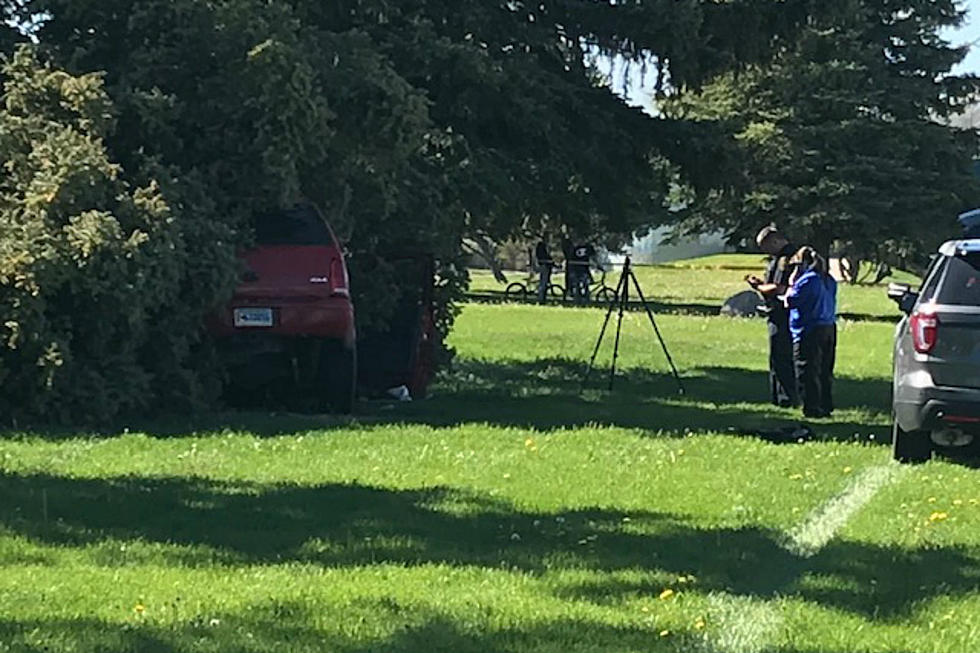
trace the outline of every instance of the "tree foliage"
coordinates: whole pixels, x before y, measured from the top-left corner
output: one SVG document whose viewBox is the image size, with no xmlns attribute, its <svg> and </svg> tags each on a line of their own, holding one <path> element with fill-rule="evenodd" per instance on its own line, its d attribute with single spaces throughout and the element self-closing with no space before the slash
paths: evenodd
<svg viewBox="0 0 980 653">
<path fill-rule="evenodd" d="M 153 399 L 190 395 L 179 358 L 193 343 L 203 309 L 213 305 L 220 279 L 189 297 L 182 291 L 199 280 L 187 278 L 189 268 L 221 269 L 226 263 L 195 249 L 193 241 L 206 233 L 192 231 L 188 220 L 178 222 L 156 184 L 132 186 L 105 147 L 115 127 L 115 111 L 97 74 L 73 76 L 38 62 L 30 49 L 22 48 L 2 67 L 5 81 L 0 121 L 0 154 L 5 166 L 0 182 L 0 329 L 0 381 L 5 389 L 0 399 L 0 413 L 7 415 L 43 415 L 50 418 L 80 414 L 105 419 L 120 411 L 146 409 Z"/>
<path fill-rule="evenodd" d="M 977 93 L 977 80 L 969 76 L 950 76 L 950 70 L 966 53 L 942 40 L 941 31 L 962 21 L 962 13 L 951 0 L 941 2 L 852 0 L 850 11 L 812 24 L 770 64 L 720 76 L 697 93 L 681 96 L 667 106 L 671 116 L 723 124 L 732 136 L 729 161 L 741 170 L 731 185 L 701 194 L 689 209 L 686 230 L 723 229 L 735 239 L 745 238 L 770 221 L 784 227 L 798 241 L 810 242 L 826 252 L 836 240 L 851 257 L 910 263 L 942 238 L 955 234 L 955 215 L 980 200 L 970 163 L 978 151 L 975 131 L 951 128 L 946 121 Z"/>
<path fill-rule="evenodd" d="M 696 186 L 715 181 L 716 132 L 697 122 L 651 118 L 612 95 L 588 60 L 599 52 L 660 68 L 665 83 L 696 86 L 709 76 L 762 58 L 800 29 L 810 17 L 837 4 L 807 0 L 687 0 L 607 1 L 345 0 L 0 0 L 3 13 L 30 27 L 38 48 L 66 77 L 101 84 L 98 94 L 112 118 L 103 125 L 83 125 L 51 100 L 38 116 L 97 146 L 59 151 L 81 170 L 111 169 L 94 183 L 103 195 L 52 208 L 44 219 L 69 225 L 74 216 L 97 210 L 108 230 L 105 251 L 120 259 L 117 274 L 102 277 L 126 293 L 130 277 L 160 280 L 133 309 L 128 335 L 95 330 L 90 338 L 123 342 L 134 383 L 100 399 L 100 418 L 159 400 L 162 387 L 198 398 L 211 377 L 194 348 L 205 316 L 233 288 L 237 274 L 235 250 L 249 243 L 252 216 L 301 200 L 319 205 L 348 249 L 360 329 L 383 327 L 399 297 L 416 283 L 401 276 L 398 255 L 428 253 L 438 260 L 440 326 L 447 331 L 466 275 L 459 263 L 465 236 L 500 239 L 549 223 L 615 245 L 662 218 L 670 171 L 679 170 Z M 104 353 L 93 345 L 62 355 L 60 367 L 32 381 L 62 388 Z M 42 311 L 68 325 L 90 288 L 68 303 L 51 300 Z M 10 182 L 10 215 L 22 215 L 26 199 L 28 174 Z M 3 354 L 25 377 L 40 355 L 9 347 Z M 166 370 L 138 352 L 159 337 L 165 345 Z M 24 133 L 9 156 L 41 146 L 43 129 Z M 43 336 L 38 352 L 53 341 L 64 352 L 77 327 L 66 326 L 62 336 Z M 132 260 L 123 244 L 137 231 L 151 235 Z M 66 411 L 86 415 L 83 405 L 66 402 Z M 157 244 L 171 255 L 157 261 Z M 79 268 L 74 275 L 86 279 L 90 268 Z M 165 313 L 167 328 L 152 326 Z"/>
</svg>

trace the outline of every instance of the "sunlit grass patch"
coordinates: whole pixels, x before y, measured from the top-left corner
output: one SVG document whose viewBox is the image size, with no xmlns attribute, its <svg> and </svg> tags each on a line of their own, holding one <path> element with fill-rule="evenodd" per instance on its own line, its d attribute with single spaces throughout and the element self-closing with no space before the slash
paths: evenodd
<svg viewBox="0 0 980 653">
<path fill-rule="evenodd" d="M 800 423 L 799 411 L 772 407 L 768 401 L 764 322 L 660 313 L 656 318 L 680 370 L 686 393 L 680 394 L 645 314 L 626 316 L 614 390 L 608 391 L 609 339 L 587 384 L 582 382 L 603 315 L 601 309 L 467 305 L 451 340 L 459 355 L 425 402 L 365 404 L 354 418 L 253 413 L 183 418 L 164 424 L 129 424 L 107 434 L 23 433 L 0 438 L 0 652 L 354 652 L 425 653 L 432 651 L 534 653 L 609 651 L 840 653 L 854 651 L 963 653 L 980 647 L 980 631 L 970 616 L 980 610 L 980 483 L 975 468 L 939 461 L 905 472 L 893 472 L 888 447 L 891 323 L 872 319 L 842 321 L 834 419 L 813 421 L 813 442 L 772 444 L 766 432 Z M 651 284 L 665 284 L 668 272 L 691 281 L 690 270 L 652 270 Z M 721 289 L 735 270 L 704 270 Z"/>
</svg>

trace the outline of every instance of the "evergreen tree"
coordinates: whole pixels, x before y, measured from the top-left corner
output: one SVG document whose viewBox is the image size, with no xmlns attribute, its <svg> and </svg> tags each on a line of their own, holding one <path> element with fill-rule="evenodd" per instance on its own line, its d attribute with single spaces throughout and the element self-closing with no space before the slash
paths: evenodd
<svg viewBox="0 0 980 653">
<path fill-rule="evenodd" d="M 781 226 L 798 242 L 809 242 L 826 253 L 835 240 L 851 258 L 912 264 L 941 239 L 956 234 L 955 214 L 976 205 L 978 186 L 971 172 L 971 160 L 978 152 L 975 132 L 951 128 L 946 121 L 975 95 L 978 81 L 970 76 L 950 76 L 950 69 L 966 54 L 940 38 L 941 30 L 960 24 L 963 15 L 951 0 L 941 2 L 853 0 L 850 12 L 815 22 L 769 65 L 720 76 L 697 93 L 683 95 L 667 104 L 667 111 L 675 118 L 702 120 L 725 126 L 732 135 L 730 161 L 742 171 L 729 186 L 700 194 L 687 213 L 683 229 L 698 231 L 721 228 L 738 241 L 771 221 Z"/>
<path fill-rule="evenodd" d="M 198 398 L 210 376 L 193 353 L 206 313 L 230 293 L 238 273 L 235 250 L 250 243 L 252 216 L 305 199 L 321 207 L 349 250 L 359 328 L 383 326 L 400 296 L 418 284 L 401 276 L 391 255 L 407 252 L 434 254 L 438 262 L 439 324 L 446 333 L 466 274 L 460 263 L 464 235 L 502 240 L 540 222 L 558 223 L 582 235 L 616 245 L 660 218 L 667 191 L 667 161 L 701 184 L 719 176 L 704 156 L 714 150 L 716 136 L 696 123 L 651 118 L 612 95 L 587 60 L 599 52 L 657 65 L 673 85 L 697 85 L 707 76 L 762 57 L 830 4 L 806 0 L 765 0 L 543 1 L 351 0 L 0 0 L 6 14 L 29 26 L 40 50 L 74 80 L 96 72 L 113 117 L 112 128 L 98 131 L 99 150 L 71 163 L 84 167 L 93 156 L 111 163 L 120 197 L 133 188 L 152 189 L 172 222 L 171 283 L 155 294 L 131 337 L 118 335 L 133 354 L 126 359 L 142 382 L 102 402 L 104 416 L 158 401 L 165 390 Z M 99 349 L 79 349 L 55 371 L 54 386 L 89 368 Z M 11 216 L 17 212 L 29 175 L 10 185 Z M 48 303 L 63 322 L 85 303 Z M 38 114 L 56 126 L 65 120 L 54 103 Z M 169 301 L 175 317 L 162 323 L 150 318 Z M 26 371 L 37 356 L 7 352 Z M 167 357 L 140 353 L 159 338 Z M 69 222 L 76 212 L 57 210 L 52 219 Z M 115 208 L 94 202 L 91 209 L 114 214 Z M 141 259 L 152 272 L 158 261 Z M 83 401 L 69 409 L 84 414 Z"/>
</svg>

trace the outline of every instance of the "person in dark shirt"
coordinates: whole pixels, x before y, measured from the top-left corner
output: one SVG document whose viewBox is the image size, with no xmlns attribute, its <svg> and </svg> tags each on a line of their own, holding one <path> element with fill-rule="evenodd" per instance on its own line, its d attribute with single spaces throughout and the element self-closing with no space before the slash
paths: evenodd
<svg viewBox="0 0 980 653">
<path fill-rule="evenodd" d="M 538 293 L 538 303 L 543 305 L 546 301 L 548 289 L 551 283 L 551 276 L 554 265 L 554 261 L 549 249 L 547 234 L 544 234 L 536 246 L 535 251 L 536 264 L 539 272 Z"/>
<path fill-rule="evenodd" d="M 832 385 L 836 354 L 836 312 L 837 282 L 829 273 L 826 260 L 810 247 L 802 247 L 791 260 L 797 267 L 792 284 L 785 296 L 785 304 L 790 310 L 789 324 L 793 342 L 797 386 L 802 399 L 804 417 L 829 417 L 833 410 Z"/>
<path fill-rule="evenodd" d="M 591 263 L 596 253 L 594 246 L 588 243 L 572 245 L 566 265 L 567 266 L 566 275 L 567 283 L 570 287 L 571 296 L 577 303 L 586 303 L 589 298 L 589 286 L 592 281 L 590 270 Z"/>
<path fill-rule="evenodd" d="M 760 249 L 771 256 L 763 280 L 753 274 L 745 278 L 752 288 L 762 295 L 765 300 L 768 321 L 769 347 L 769 373 L 770 397 L 773 404 L 783 407 L 797 406 L 798 399 L 792 337 L 789 326 L 789 311 L 779 297 L 787 292 L 794 269 L 791 259 L 797 250 L 775 226 L 769 226 L 759 231 L 756 241 Z"/>
</svg>

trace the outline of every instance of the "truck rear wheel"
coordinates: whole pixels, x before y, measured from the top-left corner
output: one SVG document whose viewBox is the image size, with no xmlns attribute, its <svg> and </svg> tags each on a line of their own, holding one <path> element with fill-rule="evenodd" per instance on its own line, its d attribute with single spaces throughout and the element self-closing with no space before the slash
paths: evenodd
<svg viewBox="0 0 980 653">
<path fill-rule="evenodd" d="M 927 462 L 931 458 L 932 452 L 932 445 L 928 431 L 903 431 L 896 421 L 893 421 L 892 437 L 893 457 L 897 462 L 914 464 Z"/>
</svg>

